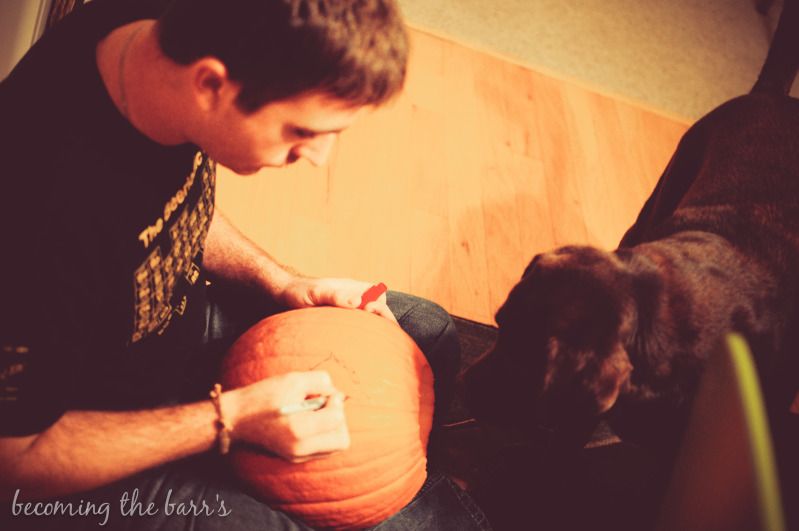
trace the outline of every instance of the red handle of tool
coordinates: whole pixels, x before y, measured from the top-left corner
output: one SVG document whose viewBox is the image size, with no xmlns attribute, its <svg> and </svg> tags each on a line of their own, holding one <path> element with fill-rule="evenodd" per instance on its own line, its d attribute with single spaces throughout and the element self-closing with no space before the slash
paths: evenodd
<svg viewBox="0 0 799 531">
<path fill-rule="evenodd" d="M 368 303 L 376 301 L 381 295 L 387 291 L 387 286 L 381 282 L 381 283 L 374 285 L 369 288 L 362 294 L 361 298 L 361 302 L 357 309 L 364 309 Z"/>
</svg>

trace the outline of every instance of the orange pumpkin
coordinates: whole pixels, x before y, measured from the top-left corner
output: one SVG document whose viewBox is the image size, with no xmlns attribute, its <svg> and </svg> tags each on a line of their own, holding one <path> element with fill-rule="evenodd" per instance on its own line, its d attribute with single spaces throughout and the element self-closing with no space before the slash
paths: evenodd
<svg viewBox="0 0 799 531">
<path fill-rule="evenodd" d="M 364 311 L 327 307 L 318 307 L 291 311 L 269 317 L 252 327 L 233 344 L 224 360 L 221 380 L 226 389 L 239 387 L 269 376 L 293 371 L 317 369 L 328 371 L 336 387 L 348 396 L 344 406 L 351 437 L 351 448 L 326 458 L 293 464 L 250 447 L 235 447 L 231 453 L 231 462 L 236 473 L 260 499 L 274 508 L 300 518 L 313 527 L 353 529 L 372 526 L 393 515 L 411 501 L 426 479 L 426 447 L 432 422 L 433 404 L 432 372 L 424 356 L 412 339 L 397 326 L 385 319 Z"/>
</svg>

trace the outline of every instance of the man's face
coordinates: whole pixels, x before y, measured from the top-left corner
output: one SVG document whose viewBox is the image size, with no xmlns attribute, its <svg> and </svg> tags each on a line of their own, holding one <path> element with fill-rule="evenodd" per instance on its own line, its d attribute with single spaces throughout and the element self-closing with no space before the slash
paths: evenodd
<svg viewBox="0 0 799 531">
<path fill-rule="evenodd" d="M 364 109 L 319 93 L 308 93 L 288 99 L 270 103 L 251 114 L 245 114 L 231 101 L 219 110 L 198 143 L 214 160 L 240 174 L 252 174 L 265 167 L 281 167 L 303 158 L 317 166 L 325 163 L 339 133 L 354 123 Z"/>
</svg>

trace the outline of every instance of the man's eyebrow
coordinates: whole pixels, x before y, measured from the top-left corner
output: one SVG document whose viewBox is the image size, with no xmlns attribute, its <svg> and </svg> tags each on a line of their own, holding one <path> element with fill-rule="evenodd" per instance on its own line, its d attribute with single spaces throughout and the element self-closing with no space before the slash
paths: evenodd
<svg viewBox="0 0 799 531">
<path fill-rule="evenodd" d="M 315 135 L 323 135 L 332 133 L 337 134 L 342 132 L 347 128 L 336 128 L 324 130 L 319 130 L 307 127 L 302 126 L 297 124 L 290 124 L 289 127 L 294 130 L 312 134 Z"/>
</svg>

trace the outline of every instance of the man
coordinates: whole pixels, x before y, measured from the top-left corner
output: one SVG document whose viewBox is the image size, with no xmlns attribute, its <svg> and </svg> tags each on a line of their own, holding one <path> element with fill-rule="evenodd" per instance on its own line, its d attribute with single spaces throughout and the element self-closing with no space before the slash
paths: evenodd
<svg viewBox="0 0 799 531">
<path fill-rule="evenodd" d="M 336 136 L 368 108 L 381 105 L 400 90 L 405 73 L 407 38 L 392 0 L 173 0 L 96 0 L 63 21 L 42 39 L 0 86 L 4 173 L 0 232 L 3 241 L 0 346 L 0 486 L 13 525 L 40 529 L 103 525 L 138 529 L 183 527 L 163 514 L 72 514 L 55 523 L 41 515 L 25 513 L 17 502 L 54 499 L 118 504 L 123 493 L 163 504 L 163 495 L 197 503 L 208 491 L 220 497 L 229 515 L 194 518 L 193 529 L 300 529 L 304 526 L 239 492 L 211 453 L 220 434 L 217 407 L 222 410 L 234 442 L 253 443 L 292 462 L 321 457 L 348 447 L 349 437 L 340 393 L 323 372 L 293 373 L 222 393 L 215 405 L 207 397 L 216 364 L 229 341 L 269 309 L 329 305 L 356 308 L 369 284 L 350 280 L 305 278 L 283 267 L 247 240 L 214 207 L 214 161 L 245 174 L 303 159 L 324 164 Z M 364 309 L 401 323 L 425 352 L 437 377 L 437 392 L 445 393 L 458 365 L 457 341 L 450 318 L 436 305 L 391 291 Z M 415 502 L 381 527 L 409 529 L 424 521 L 448 522 L 435 528 L 480 528 L 481 513 L 448 480 L 433 475 Z M 233 326 L 206 290 L 206 277 L 216 284 L 243 286 L 262 303 L 260 313 L 243 310 L 254 305 L 236 297 L 234 311 L 247 317 Z M 293 415 L 291 424 L 273 412 L 315 393 L 332 397 L 322 409 Z"/>
</svg>

